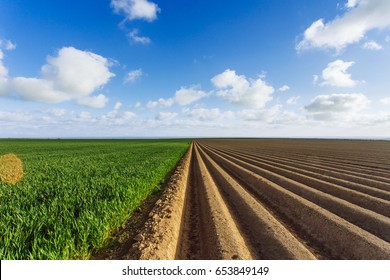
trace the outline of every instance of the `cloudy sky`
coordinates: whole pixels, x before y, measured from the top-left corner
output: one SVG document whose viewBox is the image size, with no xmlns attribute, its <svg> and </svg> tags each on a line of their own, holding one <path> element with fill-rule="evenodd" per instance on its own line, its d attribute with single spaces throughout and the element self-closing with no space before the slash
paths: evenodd
<svg viewBox="0 0 390 280">
<path fill-rule="evenodd" d="M 287 0 L 283 1 L 257 0 L 234 1 L 226 0 L 98 0 L 71 1 L 67 0 L 1 0 L 0 5 L 0 137 L 198 137 L 209 136 L 232 137 L 335 137 L 390 138 L 390 0 Z"/>
</svg>

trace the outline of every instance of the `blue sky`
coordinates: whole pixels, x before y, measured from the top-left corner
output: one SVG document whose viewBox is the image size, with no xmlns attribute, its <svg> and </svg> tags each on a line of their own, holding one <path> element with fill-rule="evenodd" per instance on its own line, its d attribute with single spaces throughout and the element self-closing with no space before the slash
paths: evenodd
<svg viewBox="0 0 390 280">
<path fill-rule="evenodd" d="M 3 0 L 0 4 L 0 137 L 198 137 L 209 136 L 232 137 L 390 137 L 390 0 L 291 0 L 287 1 L 253 0 L 240 1 L 218 0 L 211 1 L 105 0 L 95 1 Z"/>
</svg>

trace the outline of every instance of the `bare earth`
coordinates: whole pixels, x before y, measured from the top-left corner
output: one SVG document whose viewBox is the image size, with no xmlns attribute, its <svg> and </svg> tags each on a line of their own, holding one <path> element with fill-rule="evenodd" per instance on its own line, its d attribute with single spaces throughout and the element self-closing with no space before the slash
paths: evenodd
<svg viewBox="0 0 390 280">
<path fill-rule="evenodd" d="M 167 187 L 149 215 L 149 219 L 135 238 L 135 242 L 124 258 L 139 259 L 390 259 L 390 142 L 384 141 L 311 140 L 243 139 L 239 140 L 196 140 L 172 177 Z"/>
</svg>

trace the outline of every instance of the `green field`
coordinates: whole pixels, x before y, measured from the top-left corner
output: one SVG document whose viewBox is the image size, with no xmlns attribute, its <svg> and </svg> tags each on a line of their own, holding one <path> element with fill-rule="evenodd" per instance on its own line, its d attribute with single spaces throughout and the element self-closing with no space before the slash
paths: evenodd
<svg viewBox="0 0 390 280">
<path fill-rule="evenodd" d="M 118 228 L 153 190 L 160 187 L 166 177 L 189 147 L 190 140 L 11 140 L 1 139 L 0 144 L 0 155 L 14 153 L 23 161 L 24 177 L 17 185 L 10 185 L 0 182 L 0 259 L 82 259 L 90 257 L 91 249 L 100 247 L 108 237 L 110 232 Z"/>
</svg>

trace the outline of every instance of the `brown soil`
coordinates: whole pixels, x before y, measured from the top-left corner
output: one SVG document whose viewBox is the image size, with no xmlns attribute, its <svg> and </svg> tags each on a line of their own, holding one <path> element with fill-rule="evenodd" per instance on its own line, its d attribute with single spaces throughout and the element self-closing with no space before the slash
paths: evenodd
<svg viewBox="0 0 390 280">
<path fill-rule="evenodd" d="M 136 218 L 140 222 L 137 230 L 129 229 L 134 235 L 128 234 L 129 241 L 119 255 L 108 254 L 111 258 L 146 259 L 390 259 L 390 143 L 385 141 L 285 140 L 272 139 L 268 140 L 201 140 L 195 141 L 171 178 L 160 198 L 139 213 L 148 213 L 147 220 Z"/>
<path fill-rule="evenodd" d="M 23 176 L 23 170 L 22 161 L 14 154 L 8 154 L 0 156 L 0 181 L 10 184 L 15 184 L 19 182 L 22 178 Z"/>
</svg>

